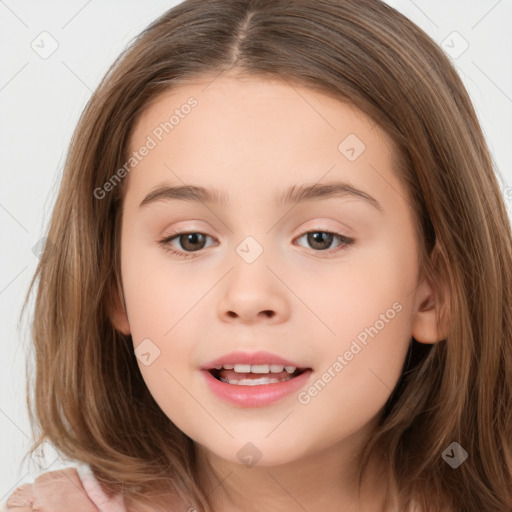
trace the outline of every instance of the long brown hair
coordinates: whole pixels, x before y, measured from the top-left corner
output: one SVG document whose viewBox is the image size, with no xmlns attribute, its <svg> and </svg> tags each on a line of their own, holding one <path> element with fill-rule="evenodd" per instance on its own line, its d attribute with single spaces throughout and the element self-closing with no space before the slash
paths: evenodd
<svg viewBox="0 0 512 512">
<path fill-rule="evenodd" d="M 39 278 L 32 330 L 35 353 L 35 378 L 27 399 L 35 441 L 30 453 L 46 438 L 66 457 L 88 463 L 108 493 L 122 492 L 128 501 L 165 506 L 165 492 L 177 492 L 199 511 L 213 510 L 206 492 L 198 480 L 193 441 L 172 423 L 154 401 L 141 376 L 130 340 L 115 329 L 111 320 L 116 297 L 122 299 L 119 259 L 119 231 L 125 179 L 100 200 L 93 192 L 104 185 L 127 160 L 129 137 L 137 117 L 159 95 L 195 77 L 214 76 L 229 70 L 259 77 L 271 77 L 322 92 L 355 105 L 387 132 L 397 146 L 396 171 L 409 190 L 422 250 L 421 270 L 434 287 L 438 304 L 452 315 L 448 337 L 430 346 L 412 340 L 401 378 L 385 406 L 378 427 L 361 457 L 361 476 L 369 460 L 379 454 L 385 458 L 390 487 L 399 493 L 403 511 L 414 501 L 424 510 L 503 511 L 512 509 L 512 240 L 510 223 L 486 142 L 468 94 L 454 67 L 435 42 L 405 16 L 378 0 L 185 0 L 148 26 L 115 61 L 85 107 L 72 139 L 59 192 L 47 234 L 48 242 L 29 288 L 23 310 L 35 282 Z M 455 441 L 468 453 L 468 459 L 455 470 L 443 460 L 442 452 Z"/>
</svg>

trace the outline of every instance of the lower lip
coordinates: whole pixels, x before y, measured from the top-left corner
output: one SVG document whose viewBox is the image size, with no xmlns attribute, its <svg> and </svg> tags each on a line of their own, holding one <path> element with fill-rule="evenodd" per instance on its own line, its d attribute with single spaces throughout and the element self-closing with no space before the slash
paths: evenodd
<svg viewBox="0 0 512 512">
<path fill-rule="evenodd" d="M 277 401 L 286 396 L 298 390 L 306 384 L 312 374 L 312 370 L 307 370 L 298 376 L 283 382 L 250 386 L 238 385 L 225 383 L 216 379 L 208 370 L 202 370 L 205 376 L 208 385 L 212 391 L 219 397 L 229 403 L 245 407 L 261 407 Z"/>
</svg>

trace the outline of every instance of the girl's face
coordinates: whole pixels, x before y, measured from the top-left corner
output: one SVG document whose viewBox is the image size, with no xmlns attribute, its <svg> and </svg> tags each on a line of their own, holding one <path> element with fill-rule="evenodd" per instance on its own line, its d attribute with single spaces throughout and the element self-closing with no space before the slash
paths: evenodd
<svg viewBox="0 0 512 512">
<path fill-rule="evenodd" d="M 406 188 L 396 179 L 392 163 L 393 147 L 387 135 L 358 109 L 308 89 L 290 86 L 283 82 L 222 76 L 166 92 L 144 112 L 135 125 L 130 144 L 131 165 L 123 207 L 121 265 L 126 315 L 119 309 L 114 323 L 124 334 L 131 333 L 142 376 L 157 403 L 175 425 L 215 457 L 237 463 L 280 464 L 322 452 L 336 455 L 363 444 L 399 378 L 411 336 L 423 342 L 435 342 L 432 308 L 422 307 L 432 293 L 426 282 L 419 282 L 419 250 Z M 285 384 L 266 384 L 283 390 L 284 395 L 265 394 L 262 387 L 243 385 L 256 376 L 240 375 L 240 384 L 214 382 L 227 396 L 213 390 L 211 375 L 204 367 L 233 351 L 250 354 L 263 350 L 309 371 Z M 208 197 L 189 191 L 173 191 L 164 187 L 200 186 L 208 191 Z M 224 358 L 225 365 L 247 362 Z M 294 200 L 285 200 L 291 190 Z"/>
</svg>

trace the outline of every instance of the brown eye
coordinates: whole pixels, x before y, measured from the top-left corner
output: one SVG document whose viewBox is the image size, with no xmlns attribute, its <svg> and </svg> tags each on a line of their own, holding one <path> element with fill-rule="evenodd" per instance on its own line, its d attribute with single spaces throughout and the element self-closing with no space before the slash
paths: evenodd
<svg viewBox="0 0 512 512">
<path fill-rule="evenodd" d="M 187 251 L 195 251 L 204 248 L 206 236 L 201 233 L 194 232 L 192 233 L 188 233 L 182 234 L 177 236 L 178 239 L 182 248 Z"/>
<path fill-rule="evenodd" d="M 322 232 L 312 232 L 307 234 L 307 240 L 311 247 L 315 249 L 322 250 L 328 249 L 331 245 L 334 239 L 334 235 L 332 233 Z"/>
<path fill-rule="evenodd" d="M 205 243 L 207 238 L 213 238 L 208 235 L 198 232 L 177 232 L 165 237 L 157 243 L 169 252 L 185 258 L 192 257 L 194 252 L 197 252 L 205 248 Z M 174 243 L 173 243 L 176 239 L 179 245 L 177 249 Z"/>
<path fill-rule="evenodd" d="M 337 239 L 341 242 L 338 246 L 345 247 L 351 245 L 355 240 L 336 233 L 320 230 L 306 232 L 298 238 L 298 240 L 305 237 L 309 246 L 317 252 L 326 251 L 330 248 L 334 240 Z M 331 252 L 338 252 L 336 251 L 328 251 Z"/>
</svg>

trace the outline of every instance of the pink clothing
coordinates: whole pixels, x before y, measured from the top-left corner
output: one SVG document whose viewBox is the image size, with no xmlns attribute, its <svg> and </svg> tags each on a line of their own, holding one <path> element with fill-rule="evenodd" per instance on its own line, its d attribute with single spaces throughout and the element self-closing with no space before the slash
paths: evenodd
<svg viewBox="0 0 512 512">
<path fill-rule="evenodd" d="M 119 495 L 110 498 L 103 492 L 99 483 L 93 475 L 88 466 L 80 466 L 46 472 L 38 476 L 32 484 L 28 483 L 20 485 L 7 499 L 0 504 L 0 511 L 26 512 L 33 510 L 37 510 L 41 512 L 67 512 L 71 510 L 78 512 L 127 512 L 123 498 Z"/>
<path fill-rule="evenodd" d="M 102 490 L 99 483 L 88 469 L 84 468 L 78 468 L 78 473 L 83 486 L 89 498 L 96 506 L 99 509 L 103 512 L 127 512 L 122 496 L 116 496 L 110 500 L 108 497 Z"/>
</svg>

